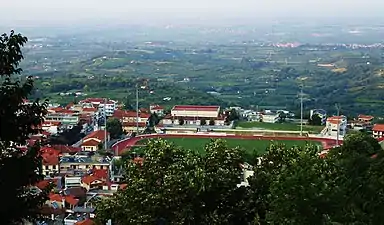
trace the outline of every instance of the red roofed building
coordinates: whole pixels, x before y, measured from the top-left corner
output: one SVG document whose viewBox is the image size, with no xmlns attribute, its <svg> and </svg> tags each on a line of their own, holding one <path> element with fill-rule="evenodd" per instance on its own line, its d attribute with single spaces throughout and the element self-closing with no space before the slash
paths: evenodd
<svg viewBox="0 0 384 225">
<path fill-rule="evenodd" d="M 84 141 L 80 146 L 82 149 L 82 151 L 89 151 L 94 152 L 98 150 L 99 146 L 103 144 L 101 141 L 93 140 L 95 139 L 89 139 L 91 140 Z"/>
<path fill-rule="evenodd" d="M 47 132 L 51 134 L 56 134 L 62 130 L 62 123 L 58 121 L 44 121 L 42 124 L 42 130 Z"/>
<path fill-rule="evenodd" d="M 76 222 L 75 225 L 93 225 L 97 224 L 90 219 L 88 218 L 82 221 Z"/>
<path fill-rule="evenodd" d="M 105 110 L 107 116 L 112 116 L 114 112 L 117 108 L 117 101 L 111 100 L 104 98 L 87 98 L 87 99 L 80 101 L 79 104 L 82 105 L 83 108 L 90 108 L 88 107 L 95 108 Z"/>
<path fill-rule="evenodd" d="M 45 118 L 48 121 L 52 121 L 61 122 L 62 125 L 67 125 L 71 126 L 76 125 L 79 121 L 79 112 L 74 110 L 70 110 L 63 108 L 52 108 L 48 109 L 48 112 Z"/>
<path fill-rule="evenodd" d="M 378 138 L 383 138 L 384 136 L 384 124 L 375 124 L 372 129 L 373 133 L 373 137 Z"/>
<path fill-rule="evenodd" d="M 150 105 L 150 113 L 153 113 L 151 114 L 155 113 L 160 116 L 162 116 L 164 113 L 164 108 L 162 106 L 158 105 Z"/>
<path fill-rule="evenodd" d="M 73 154 L 81 151 L 82 150 L 81 147 L 76 147 L 64 145 L 52 145 L 52 148 L 58 150 L 61 154 L 65 155 L 66 154 Z"/>
<path fill-rule="evenodd" d="M 83 142 L 86 141 L 90 139 L 94 139 L 100 141 L 104 141 L 106 136 L 107 140 L 108 141 L 110 137 L 108 136 L 110 136 L 109 132 L 108 132 L 104 130 L 98 130 L 96 131 L 95 131 L 83 138 Z"/>
<path fill-rule="evenodd" d="M 43 174 L 49 176 L 47 175 L 55 174 L 59 172 L 59 156 L 55 154 L 51 154 L 45 153 L 46 154 L 42 154 L 42 159 L 43 157 L 42 164 Z"/>
<path fill-rule="evenodd" d="M 107 181 L 108 179 L 108 170 L 106 169 L 94 169 L 93 168 L 92 173 L 91 175 L 103 181 Z"/>
<path fill-rule="evenodd" d="M 373 121 L 374 117 L 369 115 L 358 115 L 358 120 L 362 122 L 369 123 L 371 123 Z"/>
<path fill-rule="evenodd" d="M 219 115 L 220 110 L 220 106 L 203 106 L 183 105 L 177 105 L 173 107 L 171 111 L 171 115 L 175 117 L 193 117 L 212 118 L 217 118 Z"/>
<path fill-rule="evenodd" d="M 49 198 L 48 202 L 47 200 L 47 205 L 53 208 L 63 208 L 72 209 L 78 204 L 79 200 L 74 197 L 75 196 L 69 195 L 64 196 L 59 194 L 50 193 Z"/>
<path fill-rule="evenodd" d="M 36 184 L 34 186 L 38 187 L 41 191 L 42 190 L 48 187 L 49 184 L 54 184 L 52 185 L 57 186 L 58 182 L 58 179 L 60 178 L 57 178 L 53 179 L 47 179 L 40 181 Z"/>
<path fill-rule="evenodd" d="M 220 115 L 220 106 L 203 106 L 181 105 L 175 105 L 171 111 L 171 115 L 166 115 L 162 122 L 165 125 L 184 125 L 182 124 L 191 125 L 212 125 L 221 126 L 225 125 L 225 120 L 224 116 Z"/>
<path fill-rule="evenodd" d="M 344 116 L 334 116 L 327 118 L 326 125 L 325 129 L 322 132 L 322 134 L 328 136 L 332 136 L 336 137 L 337 135 L 342 136 L 343 136 L 346 134 L 347 124 L 347 118 Z M 339 128 L 339 132 L 338 130 Z"/>
<path fill-rule="evenodd" d="M 145 113 L 139 112 L 139 116 L 137 121 L 137 115 L 136 111 L 132 111 L 116 110 L 113 116 L 113 117 L 117 118 L 122 122 L 123 128 L 126 132 L 132 132 L 136 130 L 137 122 L 138 120 L 139 130 L 144 130 L 146 127 L 146 123 L 150 116 L 150 114 L 149 113 Z"/>
<path fill-rule="evenodd" d="M 92 189 L 98 189 L 102 187 L 103 183 L 102 179 L 101 179 L 97 177 L 92 175 L 88 175 L 82 178 L 82 187 L 83 187 L 88 191 Z"/>
</svg>

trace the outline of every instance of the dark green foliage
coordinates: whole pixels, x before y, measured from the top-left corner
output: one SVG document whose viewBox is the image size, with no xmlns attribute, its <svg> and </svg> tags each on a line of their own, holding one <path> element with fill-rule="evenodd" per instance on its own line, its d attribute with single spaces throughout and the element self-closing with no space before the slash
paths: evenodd
<svg viewBox="0 0 384 225">
<path fill-rule="evenodd" d="M 213 141 L 206 146 L 206 156 L 200 156 L 188 150 L 180 149 L 162 140 L 150 141 L 145 149 L 144 162 L 141 166 L 130 162 L 127 170 L 126 181 L 129 185 L 126 190 L 120 192 L 115 196 L 98 203 L 98 220 L 103 221 L 111 218 L 115 224 L 154 224 L 161 221 L 167 224 L 270 224 L 305 225 L 358 224 L 371 225 L 382 224 L 384 205 L 384 181 L 382 169 L 384 165 L 384 153 L 373 138 L 358 132 L 345 138 L 344 146 L 334 149 L 324 158 L 319 157 L 317 147 L 309 145 L 303 148 L 294 147 L 289 149 L 280 144 L 272 144 L 260 160 L 248 160 L 254 164 L 254 175 L 248 179 L 250 186 L 237 187 L 241 180 L 242 171 L 239 165 L 243 163 L 244 151 L 229 148 L 220 140 Z"/>
<path fill-rule="evenodd" d="M 126 180 L 129 184 L 126 190 L 120 192 L 115 196 L 98 204 L 98 219 L 102 221 L 111 218 L 114 224 L 155 224 L 159 221 L 163 221 L 167 224 L 245 224 L 253 218 L 252 211 L 248 211 L 251 196 L 246 188 L 237 188 L 235 184 L 239 184 L 242 171 L 240 167 L 242 152 L 238 149 L 229 149 L 224 142 L 219 140 L 213 141 L 205 147 L 207 153 L 205 157 L 196 154 L 191 151 L 180 149 L 162 140 L 155 140 L 149 142 L 145 150 L 144 163 L 140 165 L 130 163 L 127 169 Z"/>
<path fill-rule="evenodd" d="M 123 133 L 122 123 L 121 123 L 119 119 L 115 118 L 109 118 L 107 121 L 106 127 L 108 132 L 110 133 L 110 136 L 112 139 L 116 139 L 120 137 Z"/>
<path fill-rule="evenodd" d="M 313 114 L 315 115 L 312 115 L 311 119 L 310 117 L 308 121 L 310 125 L 317 126 L 318 126 L 322 125 L 322 121 L 321 117 L 317 114 Z"/>
<path fill-rule="evenodd" d="M 33 81 L 32 77 L 28 77 L 25 82 L 20 82 L 13 76 L 20 74 L 22 70 L 18 66 L 23 57 L 21 50 L 22 46 L 27 42 L 27 38 L 12 31 L 9 35 L 3 34 L 0 38 L 0 74 L 1 78 L 0 97 L 0 161 L 0 192 L 4 195 L 3 202 L 0 207 L 0 224 L 11 224 L 19 222 L 23 220 L 32 220 L 37 217 L 38 209 L 45 201 L 47 192 L 33 194 L 28 187 L 42 179 L 41 170 L 41 159 L 38 145 L 31 147 L 28 151 L 24 152 L 16 148 L 16 146 L 25 144 L 30 134 L 34 134 L 39 131 L 35 128 L 41 123 L 46 112 L 46 103 L 40 105 L 37 101 L 30 104 L 23 104 L 23 101 L 28 98 L 33 89 Z"/>
</svg>

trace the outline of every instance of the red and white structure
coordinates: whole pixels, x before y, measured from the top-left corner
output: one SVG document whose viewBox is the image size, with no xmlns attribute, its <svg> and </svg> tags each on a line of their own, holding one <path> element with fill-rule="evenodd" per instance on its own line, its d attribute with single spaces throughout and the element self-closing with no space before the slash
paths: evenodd
<svg viewBox="0 0 384 225">
<path fill-rule="evenodd" d="M 333 116 L 328 118 L 327 118 L 325 127 L 321 133 L 324 136 L 328 136 L 335 137 L 339 136 L 342 137 L 346 134 L 347 126 L 347 120 L 346 116 Z"/>
<path fill-rule="evenodd" d="M 220 106 L 204 106 L 182 105 L 176 105 L 171 109 L 171 114 L 166 116 L 163 120 L 163 125 L 180 125 L 183 120 L 183 124 L 190 125 L 211 125 L 220 126 L 224 125 L 225 121 L 224 116 L 220 115 Z"/>
<path fill-rule="evenodd" d="M 373 133 L 373 137 L 376 138 L 380 139 L 384 137 L 384 124 L 375 124 L 372 129 Z"/>
<path fill-rule="evenodd" d="M 105 112 L 107 116 L 112 116 L 114 112 L 117 108 L 117 101 L 105 99 L 106 98 L 88 98 L 79 102 L 83 109 L 86 108 L 96 108 L 102 111 L 106 111 Z"/>
</svg>

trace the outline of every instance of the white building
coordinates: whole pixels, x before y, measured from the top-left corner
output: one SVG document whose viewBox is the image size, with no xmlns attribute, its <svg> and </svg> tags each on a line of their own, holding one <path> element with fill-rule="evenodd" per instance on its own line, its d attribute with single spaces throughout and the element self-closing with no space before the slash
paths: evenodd
<svg viewBox="0 0 384 225">
<path fill-rule="evenodd" d="M 56 134 L 62 131 L 62 126 L 61 122 L 57 121 L 44 121 L 42 124 L 42 130 L 43 130 L 50 133 L 51 134 Z"/>
<path fill-rule="evenodd" d="M 267 123 L 275 123 L 279 122 L 280 118 L 278 113 L 274 113 L 270 112 L 272 113 L 263 113 L 261 116 L 261 118 L 262 122 Z"/>
<path fill-rule="evenodd" d="M 177 105 L 172 108 L 170 115 L 165 116 L 161 123 L 164 125 L 185 125 L 206 126 L 206 125 L 213 126 L 225 126 L 225 117 L 222 115 L 220 115 L 220 106 L 201 106 L 181 105 Z"/>
<path fill-rule="evenodd" d="M 182 105 L 177 105 L 172 108 L 171 112 L 171 116 L 176 117 L 190 117 L 209 118 L 216 118 L 219 116 L 220 110 L 220 106 L 202 106 Z"/>
<path fill-rule="evenodd" d="M 373 127 L 372 132 L 373 130 L 373 137 L 376 138 L 383 138 L 384 136 L 384 124 L 375 124 Z"/>
<path fill-rule="evenodd" d="M 150 105 L 150 113 L 153 113 L 151 114 L 155 113 L 160 116 L 162 116 L 164 113 L 164 108 L 162 106 L 158 105 Z"/>
<path fill-rule="evenodd" d="M 106 98 L 87 98 L 87 99 L 80 101 L 79 104 L 82 105 L 83 108 L 97 108 L 101 114 L 106 113 L 106 116 L 112 116 L 115 111 L 117 108 L 117 101 L 105 99 Z"/>
<path fill-rule="evenodd" d="M 335 116 L 327 118 L 326 125 L 322 132 L 323 135 L 328 136 L 336 137 L 337 135 L 342 136 L 343 136 L 346 134 L 347 126 L 347 118 L 344 116 Z M 339 128 L 339 133 L 338 131 Z"/>
</svg>

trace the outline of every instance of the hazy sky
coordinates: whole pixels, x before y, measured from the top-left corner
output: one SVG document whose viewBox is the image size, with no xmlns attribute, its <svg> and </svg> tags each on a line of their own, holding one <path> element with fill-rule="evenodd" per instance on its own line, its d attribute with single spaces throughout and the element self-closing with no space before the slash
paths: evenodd
<svg viewBox="0 0 384 225">
<path fill-rule="evenodd" d="M 61 23 L 79 23 L 87 21 L 100 21 L 111 19 L 134 22 L 144 21 L 148 22 L 162 18 L 168 20 L 192 17 L 196 18 L 201 17 L 207 17 L 218 20 L 221 18 L 230 17 L 234 18 L 239 17 L 252 16 L 269 17 L 269 18 L 293 16 L 320 16 L 325 17 L 329 16 L 372 15 L 379 14 L 379 10 L 384 8 L 384 1 L 380 0 L 1 0 L 0 7 L 0 19 L 2 25 L 18 25 L 38 23 L 44 24 Z"/>
</svg>

